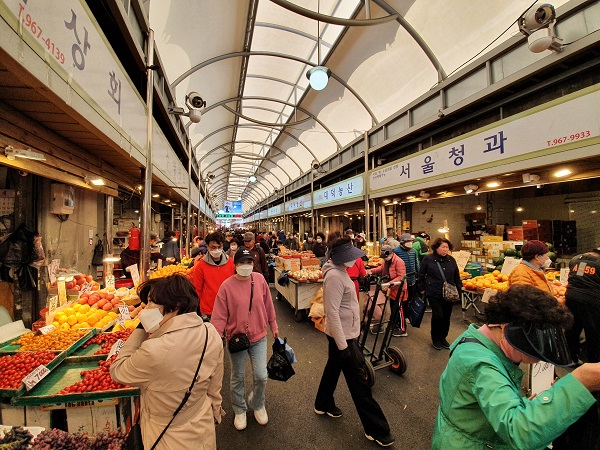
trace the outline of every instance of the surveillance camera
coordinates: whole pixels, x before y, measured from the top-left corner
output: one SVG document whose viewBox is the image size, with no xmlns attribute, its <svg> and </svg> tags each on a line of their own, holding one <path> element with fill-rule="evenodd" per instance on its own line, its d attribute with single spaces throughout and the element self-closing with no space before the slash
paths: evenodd
<svg viewBox="0 0 600 450">
<path fill-rule="evenodd" d="M 200 96 L 197 92 L 191 92 L 187 94 L 185 99 L 187 104 L 190 109 L 190 110 L 195 109 L 206 107 L 206 103 Z"/>
<path fill-rule="evenodd" d="M 201 120 L 201 113 L 200 109 L 190 108 L 189 113 L 186 114 L 189 118 L 191 122 L 195 123 L 199 123 Z"/>
<path fill-rule="evenodd" d="M 211 180 L 212 180 L 217 176 L 214 173 L 210 172 L 207 174 L 207 178 Z"/>
<path fill-rule="evenodd" d="M 28 172 L 20 170 L 19 172 L 18 170 L 19 175 L 23 177 L 26 177 L 28 174 Z"/>
<path fill-rule="evenodd" d="M 545 3 L 543 4 L 536 4 L 526 11 L 519 20 L 519 27 L 522 32 L 527 35 L 531 34 L 532 32 L 549 25 L 556 19 L 556 11 L 552 4 Z"/>
<path fill-rule="evenodd" d="M 320 164 L 317 160 L 313 160 L 311 164 L 311 168 L 314 170 L 318 170 L 320 168 Z"/>
</svg>

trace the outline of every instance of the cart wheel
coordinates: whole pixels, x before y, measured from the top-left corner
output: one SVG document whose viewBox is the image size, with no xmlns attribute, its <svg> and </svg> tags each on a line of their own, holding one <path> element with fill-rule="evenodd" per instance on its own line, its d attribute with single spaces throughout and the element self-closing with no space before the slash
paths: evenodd
<svg viewBox="0 0 600 450">
<path fill-rule="evenodd" d="M 305 310 L 297 310 L 294 316 L 295 321 L 299 323 L 300 322 L 304 321 L 306 319 L 307 315 Z"/>
<path fill-rule="evenodd" d="M 389 367 L 392 372 L 398 375 L 402 375 L 406 371 L 407 367 L 407 363 L 405 358 L 402 352 L 396 347 L 388 347 L 387 353 L 392 363 Z"/>
<path fill-rule="evenodd" d="M 365 371 L 364 377 L 369 387 L 373 387 L 375 383 L 375 372 L 373 366 L 369 360 L 365 359 L 364 369 Z"/>
</svg>

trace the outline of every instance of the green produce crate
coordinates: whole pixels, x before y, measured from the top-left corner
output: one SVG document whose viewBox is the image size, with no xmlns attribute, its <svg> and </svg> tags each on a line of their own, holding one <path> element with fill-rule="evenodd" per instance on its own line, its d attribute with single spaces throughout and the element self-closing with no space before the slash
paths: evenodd
<svg viewBox="0 0 600 450">
<path fill-rule="evenodd" d="M 20 397 L 13 398 L 11 402 L 13 405 L 22 406 L 50 405 L 56 403 L 73 402 L 89 400 L 101 400 L 135 396 L 139 396 L 141 391 L 137 388 L 127 388 L 112 390 L 78 393 L 60 395 L 56 394 L 62 390 L 62 389 L 82 380 L 80 373 L 86 370 L 96 369 L 100 360 L 105 359 L 105 355 L 98 356 L 66 358 L 55 370 L 48 375 L 36 386 L 32 390 Z"/>
<path fill-rule="evenodd" d="M 0 389 L 0 397 L 4 397 L 8 398 L 13 397 L 17 397 L 22 395 L 26 392 L 26 388 L 23 383 L 19 388 L 15 389 Z M 49 362 L 46 366 L 51 372 L 67 357 L 67 352 L 63 351 L 56 356 L 53 360 Z M 39 382 L 42 383 L 45 378 Z M 50 377 L 49 373 L 46 377 Z M 0 378 L 3 376 L 0 374 Z M 26 351 L 22 353 L 27 353 Z"/>
<path fill-rule="evenodd" d="M 88 340 L 92 338 L 97 332 L 97 329 L 92 328 L 78 340 L 73 343 L 70 347 L 65 350 L 68 356 L 78 349 L 80 347 Z M 6 342 L 0 346 L 0 354 L 10 354 L 19 352 L 21 347 L 20 345 L 11 345 L 18 337 Z M 63 352 L 63 350 L 53 350 L 57 353 Z"/>
</svg>

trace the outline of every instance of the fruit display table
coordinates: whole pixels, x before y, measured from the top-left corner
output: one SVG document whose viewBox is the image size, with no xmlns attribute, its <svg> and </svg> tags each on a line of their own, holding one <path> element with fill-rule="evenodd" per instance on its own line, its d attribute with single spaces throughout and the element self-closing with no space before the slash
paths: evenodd
<svg viewBox="0 0 600 450">
<path fill-rule="evenodd" d="M 322 279 L 315 283 L 309 282 L 300 282 L 290 279 L 288 286 L 282 286 L 276 281 L 275 282 L 275 287 L 278 293 L 276 298 L 279 300 L 285 299 L 294 309 L 295 313 L 295 320 L 299 322 L 303 320 L 307 317 L 307 313 L 311 306 L 311 302 L 317 292 L 322 286 Z M 283 269 L 275 267 L 275 279 L 277 280 Z"/>
<path fill-rule="evenodd" d="M 462 289 L 462 308 L 463 320 L 466 320 L 466 313 L 468 309 L 472 307 L 476 318 L 479 313 L 481 315 L 482 313 L 477 305 L 481 301 L 483 294 L 483 290 L 476 290 Z"/>
</svg>

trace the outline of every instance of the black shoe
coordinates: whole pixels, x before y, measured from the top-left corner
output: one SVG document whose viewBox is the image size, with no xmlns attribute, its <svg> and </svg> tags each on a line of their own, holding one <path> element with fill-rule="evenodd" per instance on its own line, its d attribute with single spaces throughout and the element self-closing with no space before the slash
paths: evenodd
<svg viewBox="0 0 600 450">
<path fill-rule="evenodd" d="M 443 348 L 443 344 L 440 342 L 436 340 L 433 340 L 432 343 L 433 348 L 435 348 L 437 350 L 441 350 Z"/>
<path fill-rule="evenodd" d="M 450 345 L 446 339 L 443 339 L 440 343 L 443 348 L 448 349 L 450 348 Z"/>
<path fill-rule="evenodd" d="M 338 407 L 334 405 L 334 406 L 326 408 L 320 408 L 314 407 L 314 411 L 316 414 L 321 415 L 327 414 L 329 416 L 334 418 L 338 418 L 342 416 L 342 411 Z"/>
<path fill-rule="evenodd" d="M 402 329 L 398 327 L 395 327 L 392 332 L 392 336 L 397 337 L 407 337 L 408 335 L 407 331 L 402 331 Z"/>
<path fill-rule="evenodd" d="M 371 334 L 373 334 L 375 335 L 383 332 L 383 327 L 379 324 L 375 324 L 377 325 L 373 325 L 370 329 Z"/>
<path fill-rule="evenodd" d="M 371 436 L 366 433 L 365 432 L 365 436 L 369 441 L 374 441 L 379 445 L 383 447 L 387 447 L 392 445 L 395 441 L 391 434 L 388 433 L 387 435 L 381 438 L 376 438 Z"/>
</svg>

